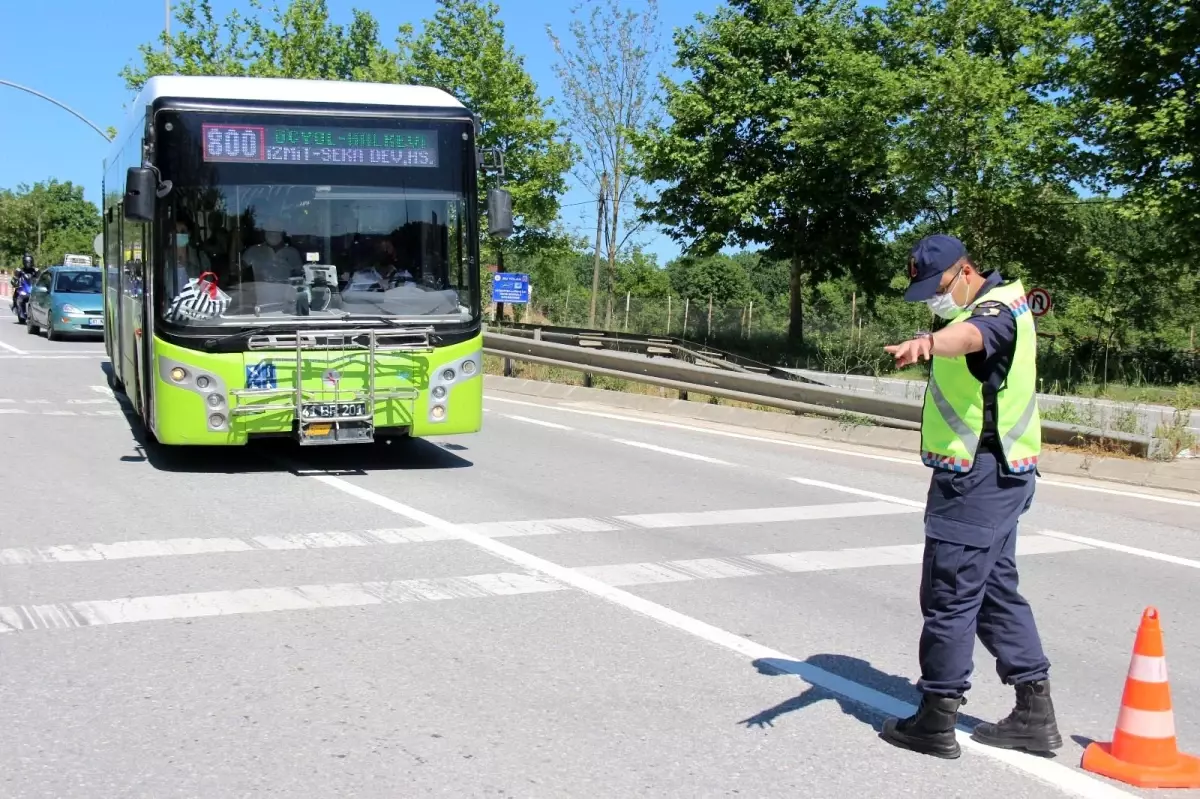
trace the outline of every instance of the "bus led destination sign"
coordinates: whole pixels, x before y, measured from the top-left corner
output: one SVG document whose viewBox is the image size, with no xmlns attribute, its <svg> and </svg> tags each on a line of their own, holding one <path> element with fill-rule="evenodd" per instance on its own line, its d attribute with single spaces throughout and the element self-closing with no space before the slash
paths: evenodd
<svg viewBox="0 0 1200 799">
<path fill-rule="evenodd" d="M 204 124 L 202 128 L 204 161 L 234 163 L 303 163 L 357 166 L 438 167 L 436 133 L 423 131 L 283 126 Z"/>
</svg>

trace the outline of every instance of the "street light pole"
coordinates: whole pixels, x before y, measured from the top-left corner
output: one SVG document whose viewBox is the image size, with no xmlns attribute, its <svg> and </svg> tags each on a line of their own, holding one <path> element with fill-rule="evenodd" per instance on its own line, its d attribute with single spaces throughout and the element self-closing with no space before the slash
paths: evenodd
<svg viewBox="0 0 1200 799">
<path fill-rule="evenodd" d="M 171 4 L 170 0 L 165 0 L 165 8 L 164 31 L 166 41 L 165 46 L 166 52 L 169 56 L 171 52 L 170 25 L 171 17 Z"/>
<path fill-rule="evenodd" d="M 0 85 L 5 85 L 23 91 L 41 98 L 67 111 L 79 119 L 87 124 L 96 131 L 107 141 L 112 141 L 107 133 L 94 123 L 89 120 L 81 114 L 63 103 L 49 96 L 28 87 L 5 80 L 0 79 Z"/>
</svg>

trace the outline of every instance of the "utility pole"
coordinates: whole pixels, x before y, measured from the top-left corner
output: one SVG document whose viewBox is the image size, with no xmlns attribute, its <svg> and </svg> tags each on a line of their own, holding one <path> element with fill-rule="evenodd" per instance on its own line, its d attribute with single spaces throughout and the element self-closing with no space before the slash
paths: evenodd
<svg viewBox="0 0 1200 799">
<path fill-rule="evenodd" d="M 600 261 L 600 251 L 603 222 L 605 218 L 608 175 L 606 171 L 602 174 L 599 193 L 597 200 L 597 215 L 596 238 L 593 267 L 591 298 L 589 314 L 589 327 L 594 329 L 596 322 L 596 306 L 599 289 Z"/>
</svg>

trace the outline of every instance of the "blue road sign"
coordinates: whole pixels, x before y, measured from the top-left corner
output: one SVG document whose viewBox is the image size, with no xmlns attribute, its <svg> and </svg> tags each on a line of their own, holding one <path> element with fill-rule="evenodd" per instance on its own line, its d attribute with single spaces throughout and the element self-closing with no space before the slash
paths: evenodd
<svg viewBox="0 0 1200 799">
<path fill-rule="evenodd" d="M 492 298 L 495 303 L 528 303 L 530 298 L 530 289 L 529 278 L 528 274 L 506 273 L 495 273 L 493 280 Z"/>
</svg>

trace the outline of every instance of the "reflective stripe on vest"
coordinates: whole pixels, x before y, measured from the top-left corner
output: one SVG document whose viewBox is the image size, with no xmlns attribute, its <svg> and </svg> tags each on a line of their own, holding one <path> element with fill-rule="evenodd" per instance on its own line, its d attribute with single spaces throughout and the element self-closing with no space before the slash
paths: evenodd
<svg viewBox="0 0 1200 799">
<path fill-rule="evenodd" d="M 1011 367 L 1003 385 L 995 397 L 995 427 L 1002 451 L 1010 470 L 1019 474 L 1036 469 L 1041 447 L 1041 425 L 1036 392 L 1036 332 L 1022 283 L 1015 281 L 994 288 L 948 323 L 957 325 L 969 318 L 978 303 L 999 302 L 1007 305 L 1016 322 L 1016 339 Z M 984 429 L 984 385 L 968 371 L 966 357 L 946 358 L 935 355 L 925 397 L 921 433 L 921 454 L 924 464 L 935 468 L 964 473 L 972 468 Z"/>
</svg>

